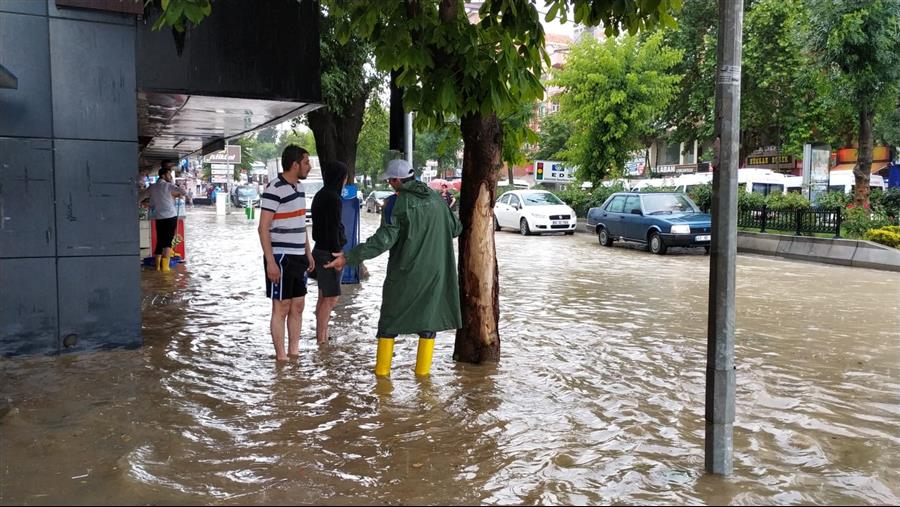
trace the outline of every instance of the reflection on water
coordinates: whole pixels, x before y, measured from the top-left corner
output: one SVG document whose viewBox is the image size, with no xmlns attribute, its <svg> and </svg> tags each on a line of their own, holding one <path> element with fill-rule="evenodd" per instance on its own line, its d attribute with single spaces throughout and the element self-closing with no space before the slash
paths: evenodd
<svg viewBox="0 0 900 507">
<path fill-rule="evenodd" d="M 144 348 L 48 357 L 1 359 L 3 384 L 0 411 L 0 502 L 11 504 L 98 503 L 554 504 L 663 503 L 765 504 L 826 503 L 896 504 L 900 495 L 900 360 L 900 274 L 746 256 L 739 256 L 737 308 L 738 405 L 735 427 L 735 474 L 727 479 L 703 475 L 704 401 L 708 257 L 690 250 L 659 258 L 630 247 L 601 248 L 591 236 L 522 237 L 506 231 L 497 235 L 501 274 L 502 363 L 479 366 L 452 362 L 452 333 L 438 335 L 431 378 L 414 377 L 415 338 L 398 339 L 391 381 L 374 379 L 375 330 L 386 256 L 367 263 L 373 276 L 362 286 L 347 286 L 333 324 L 335 343 L 321 350 L 314 345 L 313 295 L 305 310 L 300 360 L 277 366 L 268 333 L 269 302 L 264 298 L 262 261 L 254 224 L 238 213 L 220 217 L 199 208 L 188 218 L 188 270 L 166 276 L 143 273 Z M 363 214 L 363 238 L 377 226 L 376 216 Z"/>
</svg>

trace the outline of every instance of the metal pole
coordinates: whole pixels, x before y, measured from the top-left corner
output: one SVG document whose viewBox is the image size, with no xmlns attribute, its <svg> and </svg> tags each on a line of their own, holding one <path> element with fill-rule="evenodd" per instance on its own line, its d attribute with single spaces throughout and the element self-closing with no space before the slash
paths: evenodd
<svg viewBox="0 0 900 507">
<path fill-rule="evenodd" d="M 405 119 L 405 126 L 404 130 L 405 142 L 405 149 L 406 159 L 412 168 L 413 165 L 413 140 L 414 136 L 413 127 L 413 112 L 407 112 Z"/>
<path fill-rule="evenodd" d="M 713 181 L 712 245 L 710 259 L 709 305 L 708 316 L 708 343 L 705 423 L 705 468 L 708 473 L 730 475 L 733 470 L 733 425 L 735 414 L 735 374 L 734 351 L 735 295 L 735 274 L 737 231 L 737 172 L 739 161 L 740 92 L 743 0 L 719 0 L 719 22 L 717 56 L 716 130 L 719 150 Z"/>
</svg>

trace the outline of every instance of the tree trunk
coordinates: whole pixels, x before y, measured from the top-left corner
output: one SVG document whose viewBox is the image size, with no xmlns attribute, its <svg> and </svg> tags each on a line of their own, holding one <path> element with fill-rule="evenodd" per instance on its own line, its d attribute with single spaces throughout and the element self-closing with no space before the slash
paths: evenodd
<svg viewBox="0 0 900 507">
<path fill-rule="evenodd" d="M 354 182 L 358 139 L 363 124 L 363 120 L 368 94 L 355 98 L 346 109 L 343 116 L 337 116 L 326 107 L 308 113 L 308 123 L 315 139 L 317 153 L 322 169 L 329 161 L 339 161 L 345 163 L 348 169 L 348 182 Z"/>
<path fill-rule="evenodd" d="M 514 172 L 512 164 L 507 163 L 508 169 L 508 176 L 509 186 L 514 189 Z"/>
<path fill-rule="evenodd" d="M 854 169 L 855 183 L 854 202 L 854 206 L 867 207 L 869 204 L 870 185 L 869 187 L 873 150 L 873 134 L 872 130 L 874 114 L 867 106 L 863 105 L 860 109 L 859 114 L 859 134 L 857 163 Z"/>
<path fill-rule="evenodd" d="M 501 148 L 502 134 L 500 124 L 495 114 L 485 117 L 479 114 L 472 114 L 461 119 L 461 129 L 464 142 L 463 175 L 460 196 L 460 218 L 464 229 L 459 239 L 459 273 L 462 319 L 462 328 L 457 331 L 454 353 L 454 360 L 473 363 L 499 360 L 500 350 L 500 340 L 498 331 L 499 315 L 499 287 L 493 225 L 493 207 L 496 185 L 496 176 L 501 166 Z"/>
</svg>

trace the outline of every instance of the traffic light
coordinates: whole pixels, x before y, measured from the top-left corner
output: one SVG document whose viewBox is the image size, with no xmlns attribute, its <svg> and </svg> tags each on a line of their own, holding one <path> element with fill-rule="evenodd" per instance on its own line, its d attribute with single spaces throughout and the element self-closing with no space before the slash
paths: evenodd
<svg viewBox="0 0 900 507">
<path fill-rule="evenodd" d="M 543 180 L 544 174 L 544 165 L 541 161 L 537 164 L 536 177 L 535 175 L 536 180 Z"/>
</svg>

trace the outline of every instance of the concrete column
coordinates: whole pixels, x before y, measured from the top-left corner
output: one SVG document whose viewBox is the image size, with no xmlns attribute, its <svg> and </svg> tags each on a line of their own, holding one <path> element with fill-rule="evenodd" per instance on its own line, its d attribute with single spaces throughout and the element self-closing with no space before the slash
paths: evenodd
<svg viewBox="0 0 900 507">
<path fill-rule="evenodd" d="M 56 1 L 26 1 L 0 0 L 0 62 L 18 78 L 18 89 L 0 89 L 0 288 L 0 354 L 54 353 L 67 347 L 74 350 L 113 346 L 135 346 L 141 344 L 140 277 L 135 177 L 137 158 L 137 121 L 135 71 L 135 16 L 56 6 Z"/>
</svg>

